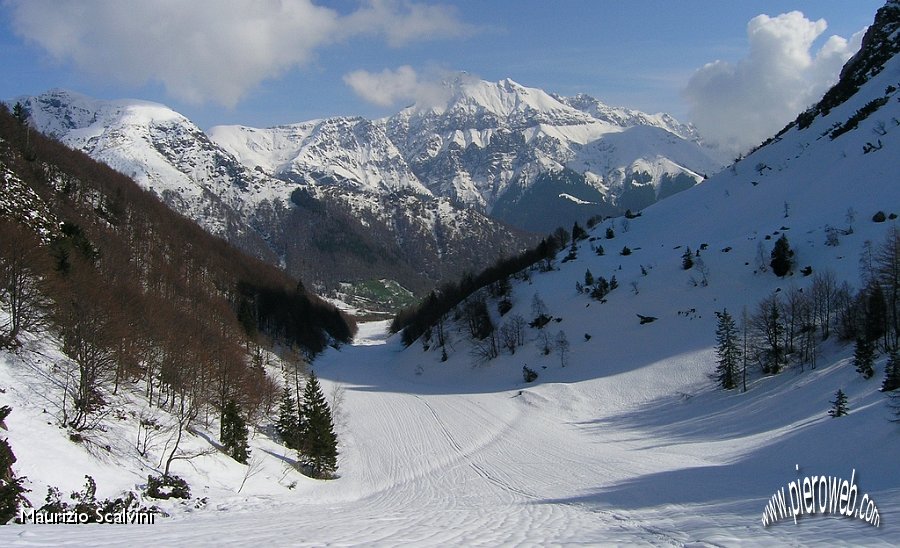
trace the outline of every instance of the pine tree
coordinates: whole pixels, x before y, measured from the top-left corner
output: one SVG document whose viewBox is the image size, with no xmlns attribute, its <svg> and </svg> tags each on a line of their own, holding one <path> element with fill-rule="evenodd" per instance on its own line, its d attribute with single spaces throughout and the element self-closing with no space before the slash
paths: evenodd
<svg viewBox="0 0 900 548">
<path fill-rule="evenodd" d="M 595 280 L 593 275 L 590 270 L 591 269 L 587 269 L 585 273 L 584 280 L 584 285 L 585 287 L 589 287 L 593 285 Z"/>
<path fill-rule="evenodd" d="M 301 410 L 300 445 L 299 450 L 301 458 L 305 459 L 313 476 L 322 478 L 331 476 L 337 468 L 336 458 L 338 453 L 337 448 L 337 439 L 334 429 L 332 414 L 315 374 L 311 372 L 306 384 Z"/>
<path fill-rule="evenodd" d="M 848 414 L 849 411 L 847 395 L 840 389 L 835 394 L 835 400 L 831 402 L 832 406 L 828 414 L 834 418 L 837 418 Z"/>
<path fill-rule="evenodd" d="M 875 354 L 874 343 L 863 337 L 857 339 L 854 352 L 854 363 L 857 372 L 861 373 L 865 379 L 871 378 L 874 374 L 874 366 Z"/>
<path fill-rule="evenodd" d="M 782 234 L 776 242 L 771 254 L 771 260 L 770 265 L 773 271 L 777 276 L 782 277 L 786 275 L 790 270 L 793 264 L 793 257 L 794 253 L 791 249 L 787 239 L 786 235 Z"/>
<path fill-rule="evenodd" d="M 866 289 L 866 303 L 864 329 L 865 331 L 865 338 L 869 341 L 875 342 L 886 333 L 888 322 L 888 312 L 884 293 L 879 283 L 875 282 L 871 282 Z"/>
<path fill-rule="evenodd" d="M 693 267 L 694 263 L 692 253 L 688 246 L 682 256 L 682 266 L 683 270 L 688 270 Z"/>
<path fill-rule="evenodd" d="M 248 443 L 249 432 L 245 421 L 240 415 L 240 411 L 234 400 L 229 400 L 223 411 L 221 422 L 220 440 L 226 453 L 235 460 L 246 465 L 250 454 Z"/>
<path fill-rule="evenodd" d="M 718 382 L 723 389 L 730 390 L 737 387 L 739 376 L 739 366 L 741 355 L 741 350 L 738 340 L 738 332 L 734 320 L 725 309 L 721 314 L 717 312 L 718 324 L 716 333 L 718 365 L 716 369 Z"/>
<path fill-rule="evenodd" d="M 571 232 L 573 242 L 581 240 L 586 239 L 588 236 L 587 232 L 580 226 L 578 222 L 575 222 L 572 229 L 572 234 Z"/>
<path fill-rule="evenodd" d="M 290 388 L 285 386 L 279 408 L 279 418 L 276 424 L 276 430 L 287 448 L 298 449 L 299 421 L 299 416 L 297 407 Z"/>
<path fill-rule="evenodd" d="M 900 387 L 900 360 L 896 351 L 892 351 L 887 362 L 885 369 L 885 378 L 883 382 L 882 389 L 884 392 L 892 391 Z"/>
<path fill-rule="evenodd" d="M 17 515 L 20 504 L 30 505 L 23 494 L 29 490 L 22 485 L 24 478 L 17 478 L 13 472 L 12 465 L 17 461 L 11 447 L 6 439 L 0 439 L 0 525 L 6 524 Z M 3 405 L 4 417 L 9 414 L 10 408 Z"/>
</svg>

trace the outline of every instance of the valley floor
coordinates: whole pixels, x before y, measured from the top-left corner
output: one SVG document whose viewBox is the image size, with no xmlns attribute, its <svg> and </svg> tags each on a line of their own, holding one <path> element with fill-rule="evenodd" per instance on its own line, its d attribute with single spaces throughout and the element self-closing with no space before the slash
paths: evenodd
<svg viewBox="0 0 900 548">
<path fill-rule="evenodd" d="M 415 347 L 402 352 L 398 340 L 385 338 L 386 322 L 364 324 L 355 344 L 322 356 L 315 368 L 326 385 L 344 387 L 337 423 L 342 440 L 339 480 L 304 483 L 297 489 L 212 500 L 205 509 L 159 519 L 153 526 L 117 526 L 11 525 L 0 529 L 0 544 L 7 546 L 93 545 L 448 545 L 644 544 L 652 545 L 811 544 L 836 541 L 851 544 L 896 545 L 900 537 L 900 482 L 894 457 L 900 448 L 895 426 L 887 421 L 884 399 L 874 396 L 855 403 L 856 411 L 836 425 L 823 411 L 810 415 L 805 404 L 781 409 L 773 403 L 812 397 L 852 369 L 840 361 L 800 375 L 788 372 L 743 395 L 717 392 L 701 372 L 709 364 L 708 350 L 684 354 L 639 370 L 587 380 L 527 385 L 510 381 L 502 368 L 449 367 L 443 372 L 416 367 L 423 354 Z M 868 493 L 879 509 L 881 526 L 877 528 L 852 518 L 813 516 L 761 526 L 763 508 L 775 491 L 801 476 L 822 474 L 849 477 L 853 468 L 860 494 Z M 667 389 L 644 389 L 640 380 L 672 370 L 684 372 L 665 383 Z M 579 375 L 576 368 L 555 375 Z"/>
</svg>

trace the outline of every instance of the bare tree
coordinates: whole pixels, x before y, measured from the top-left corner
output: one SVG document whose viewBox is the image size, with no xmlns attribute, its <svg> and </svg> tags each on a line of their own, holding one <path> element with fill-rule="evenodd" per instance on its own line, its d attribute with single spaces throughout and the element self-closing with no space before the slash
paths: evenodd
<svg viewBox="0 0 900 548">
<path fill-rule="evenodd" d="M 527 323 L 524 317 L 519 314 L 513 314 L 509 320 L 509 324 L 515 335 L 516 339 L 516 344 L 522 347 L 525 343 L 525 327 Z"/>
<path fill-rule="evenodd" d="M 810 291 L 815 322 L 820 329 L 822 340 L 826 340 L 830 335 L 830 328 L 834 318 L 837 289 L 837 285 L 834 273 L 830 269 L 815 273 Z"/>
<path fill-rule="evenodd" d="M 157 443 L 158 438 L 164 434 L 164 430 L 159 420 L 150 410 L 143 409 L 138 417 L 137 439 L 135 447 L 139 454 L 144 457 L 148 456 L 149 451 L 155 448 Z"/>
<path fill-rule="evenodd" d="M 758 241 L 757 246 L 755 258 L 755 263 L 757 272 L 764 273 L 768 271 L 769 259 L 764 245 L 762 241 Z"/>
<path fill-rule="evenodd" d="M 784 363 L 784 338 L 783 306 L 776 293 L 764 299 L 759 303 L 757 311 L 752 320 L 753 330 L 757 338 L 763 342 L 765 349 L 761 354 L 762 370 L 765 374 L 780 372 Z"/>
<path fill-rule="evenodd" d="M 492 330 L 489 334 L 482 339 L 472 339 L 470 354 L 473 359 L 473 365 L 482 365 L 499 356 L 499 340 L 497 330 Z"/>
<path fill-rule="evenodd" d="M 121 337 L 121 323 L 108 293 L 96 285 L 95 280 L 84 278 L 91 276 L 87 268 L 74 269 L 68 276 L 67 285 L 68 299 L 56 307 L 56 322 L 61 328 L 64 350 L 77 365 L 77 376 L 73 396 L 74 415 L 67 424 L 78 431 L 88 427 L 88 416 L 102 408 L 105 403 L 100 392 L 104 383 L 110 379 L 115 368 L 117 340 Z"/>
<path fill-rule="evenodd" d="M 46 294 L 42 276 L 51 270 L 49 258 L 35 235 L 12 222 L 0 222 L 0 300 L 8 311 L 9 319 L 0 326 L 0 346 L 18 346 L 18 336 L 21 331 L 39 329 L 45 326 L 47 315 L 46 311 L 50 304 Z"/>
<path fill-rule="evenodd" d="M 181 444 L 185 434 L 199 414 L 200 406 L 192 399 L 181 393 L 177 398 L 178 402 L 174 407 L 172 414 L 175 420 L 174 425 L 169 430 L 169 437 L 163 450 L 163 459 L 160 464 L 164 463 L 163 476 L 169 476 L 170 469 L 173 462 L 177 460 L 190 460 L 204 455 L 213 454 L 216 448 L 187 452 L 182 449 Z"/>
<path fill-rule="evenodd" d="M 560 358 L 560 363 L 561 367 L 565 367 L 568 362 L 568 354 L 570 346 L 569 342 L 564 331 L 560 330 L 556 335 L 555 344 L 555 348 Z"/>
<path fill-rule="evenodd" d="M 889 345 L 891 349 L 896 350 L 900 341 L 900 231 L 895 224 L 890 229 L 886 240 L 878 250 L 875 259 L 875 269 L 878 280 L 882 287 L 887 303 L 890 330 L 893 334 Z"/>
<path fill-rule="evenodd" d="M 539 341 L 539 347 L 544 355 L 549 355 L 551 348 L 550 338 L 548 332 L 545 330 L 541 330 L 539 334 L 538 343 Z"/>
<path fill-rule="evenodd" d="M 515 329 L 510 322 L 506 322 L 501 327 L 499 331 L 499 338 L 501 346 L 507 349 L 511 355 L 514 354 L 517 346 L 517 338 Z"/>
</svg>

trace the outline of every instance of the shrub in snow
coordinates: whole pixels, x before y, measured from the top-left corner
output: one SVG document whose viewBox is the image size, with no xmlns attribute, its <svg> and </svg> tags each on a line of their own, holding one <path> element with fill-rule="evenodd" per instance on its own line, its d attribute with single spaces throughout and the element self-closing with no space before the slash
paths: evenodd
<svg viewBox="0 0 900 548">
<path fill-rule="evenodd" d="M 144 491 L 145 496 L 156 499 L 168 499 L 172 498 L 185 499 L 189 499 L 191 495 L 190 489 L 188 483 L 183 479 L 178 476 L 173 475 L 163 476 L 148 476 L 147 486 Z"/>
<path fill-rule="evenodd" d="M 872 218 L 873 222 L 880 223 L 885 222 L 886 218 L 886 214 L 882 211 L 879 211 L 875 214 L 874 214 Z"/>
<path fill-rule="evenodd" d="M 96 498 L 96 484 L 92 476 L 86 475 L 85 488 L 81 491 L 76 491 L 71 493 L 69 498 L 75 502 L 71 505 L 62 500 L 59 488 L 49 487 L 44 505 L 35 512 L 50 514 L 65 513 L 85 514 L 89 523 L 97 522 L 99 516 L 127 512 L 155 513 L 165 515 L 157 506 L 146 507 L 141 505 L 136 495 L 129 491 L 124 496 L 113 499 L 105 499 L 99 502 Z"/>
<path fill-rule="evenodd" d="M 538 375 L 537 372 L 526 366 L 523 366 L 523 378 L 526 383 L 530 383 L 537 379 Z"/>
</svg>

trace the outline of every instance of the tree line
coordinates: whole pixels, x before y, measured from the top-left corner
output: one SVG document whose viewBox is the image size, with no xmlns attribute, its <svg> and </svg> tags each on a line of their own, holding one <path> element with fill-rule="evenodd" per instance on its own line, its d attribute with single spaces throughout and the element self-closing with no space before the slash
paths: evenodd
<svg viewBox="0 0 900 548">
<path fill-rule="evenodd" d="M 395 317 L 389 330 L 394 333 L 402 331 L 402 341 L 408 347 L 433 326 L 441 322 L 447 313 L 454 309 L 471 295 L 480 289 L 494 285 L 508 284 L 508 278 L 516 273 L 540 263 L 543 268 L 548 268 L 556 254 L 566 244 L 556 235 L 549 235 L 534 247 L 512 257 L 502 258 L 479 273 L 464 275 L 459 282 L 446 282 L 437 289 L 432 291 L 419 303 L 401 310 Z"/>
<path fill-rule="evenodd" d="M 821 342 L 835 335 L 842 341 L 854 343 L 854 366 L 866 379 L 874 376 L 874 362 L 878 353 L 890 355 L 882 389 L 889 391 L 900 387 L 900 370 L 896 356 L 900 346 L 900 229 L 893 225 L 880 246 L 865 242 L 860 260 L 861 288 L 855 291 L 847 281 L 838 283 L 834 274 L 829 271 L 815 274 L 808 289 L 791 286 L 786 292 L 778 291 L 761 300 L 752 312 L 744 312 L 739 322 L 726 310 L 717 313 L 717 379 L 721 387 L 727 389 L 746 388 L 747 366 L 758 366 L 761 374 L 777 374 L 791 364 L 815 368 Z"/>
</svg>

